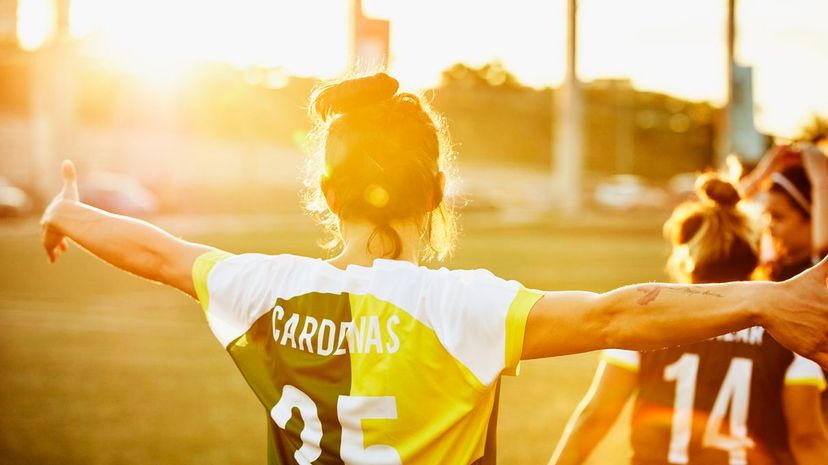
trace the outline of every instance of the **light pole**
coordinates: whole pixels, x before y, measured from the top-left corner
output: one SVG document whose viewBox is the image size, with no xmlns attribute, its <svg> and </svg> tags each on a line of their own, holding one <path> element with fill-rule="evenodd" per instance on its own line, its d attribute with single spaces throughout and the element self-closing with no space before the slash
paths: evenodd
<svg viewBox="0 0 828 465">
<path fill-rule="evenodd" d="M 732 130 L 732 109 L 734 77 L 734 57 L 735 31 L 735 0 L 727 0 L 726 47 L 726 65 L 725 74 L 726 78 L 725 101 L 718 122 L 715 149 L 715 164 L 718 166 L 723 166 L 726 158 L 732 151 L 731 128 Z"/>
<path fill-rule="evenodd" d="M 566 58 L 565 81 L 555 94 L 556 108 L 555 124 L 553 128 L 553 146 L 554 158 L 553 191 L 556 195 L 558 207 L 565 216 L 573 216 L 579 212 L 582 206 L 583 181 L 582 124 L 582 93 L 576 70 L 577 60 L 577 0 L 568 0 Z"/>
</svg>

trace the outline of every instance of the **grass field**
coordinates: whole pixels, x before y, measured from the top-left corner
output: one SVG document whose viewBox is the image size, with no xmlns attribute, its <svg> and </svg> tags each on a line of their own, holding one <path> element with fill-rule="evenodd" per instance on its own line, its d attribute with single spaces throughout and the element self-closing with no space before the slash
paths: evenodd
<svg viewBox="0 0 828 465">
<path fill-rule="evenodd" d="M 48 266 L 35 234 L 22 234 L 14 228 L 0 229 L 0 405 L 0 464 L 262 464 L 265 459 L 265 414 L 228 357 L 210 333 L 197 304 L 171 290 L 128 276 L 75 250 L 54 266 Z M 666 253 L 655 222 L 630 228 L 607 227 L 575 228 L 545 223 L 513 226 L 492 225 L 483 217 L 468 217 L 456 256 L 447 265 L 457 268 L 482 267 L 535 288 L 606 290 L 625 283 L 663 279 L 661 268 Z M 498 461 L 502 464 L 545 464 L 569 415 L 589 383 L 597 358 L 596 353 L 524 363 L 520 378 L 504 378 L 498 435 Z M 308 220 L 291 220 L 247 233 L 235 232 L 241 228 L 218 228 L 225 232 L 187 231 L 185 237 L 234 251 L 287 252 L 321 256 L 315 244 L 316 230 Z M 621 424 L 593 458 L 592 464 L 613 465 L 626 463 L 625 429 Z M 22 230 L 35 231 L 33 224 L 23 224 Z"/>
</svg>

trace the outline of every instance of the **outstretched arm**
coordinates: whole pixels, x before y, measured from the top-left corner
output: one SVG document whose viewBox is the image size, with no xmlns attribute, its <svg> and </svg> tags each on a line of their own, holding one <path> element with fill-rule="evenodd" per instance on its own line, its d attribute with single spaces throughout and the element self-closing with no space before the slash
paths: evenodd
<svg viewBox="0 0 828 465">
<path fill-rule="evenodd" d="M 79 202 L 75 169 L 71 162 L 65 161 L 62 168 L 64 184 L 62 190 L 48 207 L 41 220 L 43 245 L 52 263 L 67 249 L 66 238 L 70 239 L 94 255 L 116 267 L 147 279 L 171 286 L 193 297 L 195 293 L 191 272 L 194 260 L 200 255 L 212 249 L 206 246 L 184 241 L 144 221 L 124 216 L 112 214 Z"/>
<path fill-rule="evenodd" d="M 549 292 L 535 304 L 528 317 L 523 354 L 525 358 L 532 358 L 583 352 L 607 348 L 619 348 L 637 350 L 655 349 L 697 341 L 759 324 L 761 310 L 758 305 L 751 305 L 753 294 L 762 289 L 766 292 L 773 292 L 776 282 L 749 283 L 739 282 L 725 284 L 689 285 L 654 283 L 627 286 L 602 294 L 575 291 Z"/>
<path fill-rule="evenodd" d="M 612 365 L 602 361 L 597 370 L 592 384 L 567 424 L 548 465 L 581 465 L 604 437 L 619 415 L 627 401 L 636 388 L 637 375 L 632 371 Z"/>
<path fill-rule="evenodd" d="M 586 292 L 548 292 L 533 306 L 527 318 L 522 355 L 524 359 L 561 355 L 607 348 L 621 348 L 637 350 L 654 349 L 702 340 L 752 326 L 763 326 L 784 346 L 816 361 L 828 368 L 828 291 L 826 284 L 828 261 L 824 260 L 813 268 L 787 281 L 781 282 L 736 282 L 716 284 L 689 285 L 652 283 L 627 286 L 602 294 Z"/>
</svg>

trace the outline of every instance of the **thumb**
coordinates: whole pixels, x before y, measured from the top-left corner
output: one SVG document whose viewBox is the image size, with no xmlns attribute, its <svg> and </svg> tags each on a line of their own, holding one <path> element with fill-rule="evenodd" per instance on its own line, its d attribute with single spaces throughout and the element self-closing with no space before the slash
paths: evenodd
<svg viewBox="0 0 828 465">
<path fill-rule="evenodd" d="M 64 199 L 77 201 L 79 200 L 79 196 L 77 184 L 77 176 L 74 164 L 69 160 L 64 160 L 62 165 L 63 191 L 62 191 Z"/>
</svg>

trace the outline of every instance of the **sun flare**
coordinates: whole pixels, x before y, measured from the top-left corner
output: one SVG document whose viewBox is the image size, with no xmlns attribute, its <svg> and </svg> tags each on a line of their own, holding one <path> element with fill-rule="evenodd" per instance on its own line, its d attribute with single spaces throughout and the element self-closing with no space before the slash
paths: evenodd
<svg viewBox="0 0 828 465">
<path fill-rule="evenodd" d="M 349 8 L 352 0 L 72 0 L 69 15 L 71 36 L 82 40 L 84 51 L 119 68 L 153 81 L 174 79 L 195 62 L 218 61 L 238 67 L 279 68 L 292 75 L 332 78 L 349 69 Z M 508 2 L 489 0 L 422 0 L 415 2 L 399 0 L 362 0 L 366 15 L 391 20 L 389 68 L 408 87 L 425 87 L 437 84 L 441 71 L 460 61 L 475 66 L 498 60 L 522 82 L 532 86 L 558 85 L 563 77 L 565 0 L 515 0 Z M 578 73 L 583 80 L 610 78 L 629 79 L 635 88 L 665 92 L 681 98 L 722 103 L 725 94 L 724 3 L 719 0 L 700 0 L 696 2 L 637 0 L 580 0 Z M 828 114 L 828 93 L 822 91 L 822 78 L 828 71 L 823 58 L 828 51 L 828 34 L 820 22 L 828 13 L 828 4 L 821 0 L 793 0 L 789 2 L 740 2 L 737 14 L 739 28 L 736 55 L 741 64 L 753 66 L 757 122 L 761 129 L 788 136 L 814 113 Z M 49 42 L 56 30 L 55 0 L 19 0 L 17 34 L 23 50 L 34 50 Z M 789 69 L 799 70 L 793 77 Z"/>
</svg>

